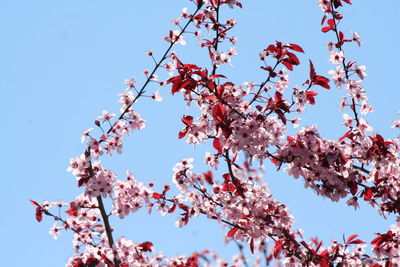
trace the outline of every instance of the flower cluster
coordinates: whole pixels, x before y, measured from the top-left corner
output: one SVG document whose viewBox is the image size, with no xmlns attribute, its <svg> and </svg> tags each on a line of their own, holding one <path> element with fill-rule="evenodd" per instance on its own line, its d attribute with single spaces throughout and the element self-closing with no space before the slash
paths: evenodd
<svg viewBox="0 0 400 267">
<path fill-rule="evenodd" d="M 193 13 L 183 8 L 180 18 L 173 20 L 173 25 L 180 28 L 171 30 L 164 39 L 170 46 L 158 62 L 150 50 L 146 54 L 154 60 L 154 70 L 145 70 L 146 80 L 142 88 L 138 90 L 135 79 L 125 80 L 127 87 L 119 96 L 120 116 L 104 110 L 94 123 L 101 132 L 99 138 L 93 137 L 93 127 L 83 132 L 82 142 L 87 140 L 85 153 L 71 159 L 68 169 L 85 191 L 69 204 L 30 201 L 36 207 L 35 218 L 41 222 L 43 214 L 52 217 L 56 222 L 48 232 L 57 239 L 63 229 L 74 232 L 73 244 L 76 252 L 68 261 L 67 266 L 198 266 L 203 263 L 209 267 L 213 261 L 217 266 L 227 266 L 228 262 L 209 250 L 187 256 L 166 257 L 161 253 L 155 255 L 152 241 L 136 243 L 123 237 L 114 240 L 108 216 L 117 216 L 122 219 L 144 207 L 151 213 L 154 207 L 163 215 L 179 213 L 175 226 L 182 227 L 198 216 L 204 216 L 222 225 L 226 232 L 226 240 L 238 242 L 240 253 L 232 258 L 235 266 L 247 266 L 249 258 L 243 253 L 243 243 L 248 244 L 252 254 L 263 254 L 254 260 L 254 265 L 269 265 L 272 259 L 287 266 L 384 266 L 400 265 L 399 224 L 395 224 L 388 232 L 378 235 L 372 242 L 374 256 L 365 256 L 365 242 L 353 235 L 340 242 L 334 241 L 326 248 L 318 239 L 303 240 L 302 231 L 293 229 L 294 220 L 286 206 L 273 197 L 261 174 L 264 160 L 271 160 L 279 170 L 282 166 L 290 176 L 303 178 L 305 187 L 313 189 L 317 194 L 335 201 L 346 198 L 348 205 L 358 208 L 358 200 L 362 199 L 378 209 L 379 214 L 400 213 L 399 202 L 400 193 L 399 170 L 400 139 L 385 139 L 378 133 L 370 135 L 372 128 L 362 116 L 374 110 L 369 104 L 362 82 L 367 76 L 366 67 L 348 59 L 344 46 L 349 43 L 362 44 L 357 32 L 348 37 L 337 28 L 344 17 L 338 10 L 344 3 L 351 4 L 350 0 L 319 0 L 318 5 L 324 13 L 321 32 L 333 32 L 336 40 L 328 43 L 329 59 L 335 69 L 328 72 L 337 88 L 344 88 L 348 91 L 340 104 L 340 110 L 349 107 L 351 115 L 343 114 L 346 132 L 336 140 L 326 140 L 318 131 L 316 126 L 304 127 L 292 136 L 286 136 L 289 122 L 296 127 L 307 105 L 316 105 L 318 92 L 314 88 L 330 89 L 329 79 L 317 74 L 313 62 L 309 61 L 309 76 L 302 85 L 290 89 L 290 72 L 301 63 L 297 53 L 305 53 L 299 45 L 277 41 L 267 46 L 259 55 L 265 76 L 262 82 L 248 82 L 239 86 L 220 73 L 222 64 L 232 65 L 232 56 L 238 55 L 234 45 L 238 39 L 232 34 L 236 21 L 231 17 L 222 22 L 220 14 L 223 7 L 243 7 L 238 0 L 192 0 L 196 7 Z M 133 131 L 144 129 L 145 122 L 132 106 L 141 97 L 162 101 L 158 91 L 145 96 L 145 90 L 150 82 L 163 86 L 170 85 L 172 95 L 181 94 L 188 106 L 195 102 L 200 111 L 197 118 L 187 114 L 182 117 L 183 126 L 177 137 L 193 145 L 211 141 L 214 151 L 206 153 L 204 159 L 210 169 L 202 173 L 193 172 L 193 159 L 185 158 L 174 166 L 172 180 L 177 190 L 172 190 L 167 183 L 159 193 L 152 184 L 145 185 L 127 171 L 127 180 L 119 180 L 116 174 L 101 165 L 98 159 L 115 151 L 122 153 L 124 137 Z M 193 35 L 201 47 L 208 50 L 210 67 L 203 67 L 190 63 L 184 63 L 172 49 L 177 43 L 185 45 L 184 36 Z M 51 209 L 68 206 L 66 219 L 53 214 Z M 160 82 L 156 70 L 164 67 L 169 78 Z M 111 198 L 113 210 L 107 214 L 103 198 Z M 261 168 L 252 167 L 255 161 L 260 161 Z M 271 239 L 272 251 L 267 251 L 267 243 Z M 196 31 L 186 30 L 192 25 Z M 395 121 L 393 127 L 398 128 L 399 123 Z M 228 48 L 222 47 L 227 42 Z"/>
<path fill-rule="evenodd" d="M 131 173 L 127 172 L 127 178 L 125 181 L 119 180 L 114 183 L 113 186 L 114 193 L 113 206 L 114 207 L 113 214 L 118 215 L 122 219 L 129 214 L 138 210 L 146 203 L 151 206 L 150 200 L 152 196 L 152 189 L 145 186 L 141 183 L 137 181 Z"/>
</svg>

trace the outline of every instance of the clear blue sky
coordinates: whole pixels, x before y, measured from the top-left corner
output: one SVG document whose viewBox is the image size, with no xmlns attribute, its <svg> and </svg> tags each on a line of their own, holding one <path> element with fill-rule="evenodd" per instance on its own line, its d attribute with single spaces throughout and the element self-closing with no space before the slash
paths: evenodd
<svg viewBox="0 0 400 267">
<path fill-rule="evenodd" d="M 151 48 L 157 58 L 168 45 L 161 40 L 171 27 L 170 21 L 179 15 L 182 8 L 192 6 L 186 1 L 177 0 L 137 1 L 75 1 L 22 1 L 2 1 L 0 11 L 0 98 L 3 117 L 1 136 L 2 144 L 1 158 L 3 189 L 0 199 L 1 266 L 63 266 L 72 252 L 71 235 L 63 233 L 57 242 L 47 233 L 53 222 L 47 218 L 40 224 L 34 220 L 34 210 L 27 199 L 72 201 L 79 192 L 75 180 L 66 170 L 70 158 L 83 153 L 84 147 L 80 142 L 81 131 L 93 126 L 92 122 L 104 109 L 118 112 L 117 96 L 124 88 L 123 80 L 134 76 L 140 84 L 143 80 L 142 71 L 154 65 L 144 52 Z M 322 14 L 315 1 L 303 0 L 257 1 L 244 1 L 242 10 L 223 9 L 238 21 L 237 31 L 239 56 L 233 59 L 234 67 L 223 69 L 234 82 L 261 81 L 264 73 L 259 69 L 258 53 L 274 40 L 297 43 L 307 52 L 300 59 L 303 63 L 292 76 L 292 86 L 304 82 L 308 71 L 307 59 L 312 58 L 319 74 L 325 75 L 333 66 L 327 61 L 328 51 L 324 47 L 329 35 L 321 33 L 319 24 Z M 400 89 L 397 81 L 400 71 L 398 18 L 400 13 L 400 1 L 353 0 L 353 6 L 344 8 L 345 18 L 341 27 L 345 34 L 355 31 L 359 32 L 364 43 L 362 48 L 346 49 L 349 57 L 366 66 L 368 76 L 364 83 L 376 112 L 367 117 L 369 122 L 386 137 L 395 137 L 397 133 L 388 129 L 399 110 Z M 144 100 L 138 102 L 137 109 L 148 123 L 145 129 L 130 136 L 127 140 L 124 154 L 102 160 L 105 165 L 122 176 L 128 169 L 144 182 L 154 180 L 159 186 L 170 181 L 173 165 L 183 157 L 194 157 L 198 172 L 204 170 L 202 159 L 207 146 L 200 146 L 195 149 L 176 138 L 181 127 L 180 116 L 190 113 L 178 97 L 172 98 L 167 87 L 160 91 L 165 100 L 160 103 Z M 364 239 L 371 239 L 374 232 L 385 231 L 394 219 L 383 220 L 371 207 L 363 206 L 357 212 L 341 203 L 331 203 L 325 199 L 318 198 L 309 190 L 304 190 L 301 182 L 268 168 L 264 176 L 274 196 L 289 206 L 299 227 L 304 229 L 307 237 L 318 236 L 327 241 L 333 238 L 340 239 L 343 233 L 347 235 L 358 233 Z M 174 228 L 175 215 L 159 216 L 139 212 L 122 221 L 117 219 L 111 222 L 117 229 L 117 233 L 137 242 L 152 241 L 157 249 L 170 256 L 210 248 L 225 256 L 236 253 L 236 247 L 223 245 L 224 233 L 216 223 L 201 219 L 193 221 L 183 229 Z M 322 89 L 317 97 L 317 105 L 308 109 L 302 125 L 318 124 L 323 135 L 329 138 L 336 138 L 342 134 L 344 129 L 340 124 L 342 114 L 338 112 L 338 101 L 345 91 L 333 89 L 329 91 Z M 206 62 L 195 46 L 196 40 L 187 37 L 188 45 L 175 49 L 186 60 L 201 64 Z"/>
</svg>

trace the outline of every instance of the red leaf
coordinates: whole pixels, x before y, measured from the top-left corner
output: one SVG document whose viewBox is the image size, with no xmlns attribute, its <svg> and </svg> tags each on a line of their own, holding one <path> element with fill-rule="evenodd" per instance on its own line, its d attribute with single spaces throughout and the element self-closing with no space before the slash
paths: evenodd
<svg viewBox="0 0 400 267">
<path fill-rule="evenodd" d="M 281 63 L 284 65 L 291 71 L 293 70 L 293 67 L 291 63 L 289 63 L 287 59 L 283 59 L 282 61 L 281 59 Z"/>
<path fill-rule="evenodd" d="M 298 45 L 291 43 L 289 43 L 289 49 L 293 50 L 294 51 L 304 53 L 304 50 Z"/>
<path fill-rule="evenodd" d="M 276 113 L 280 118 L 285 125 L 286 125 L 286 118 L 281 110 L 275 110 Z"/>
<path fill-rule="evenodd" d="M 72 202 L 70 203 L 70 207 L 66 212 L 67 214 L 73 217 L 77 216 L 78 214 L 77 209 L 76 202 Z"/>
<path fill-rule="evenodd" d="M 153 196 L 154 199 L 158 199 L 157 200 L 162 198 L 164 196 L 162 194 L 154 192 L 152 196 Z"/>
<path fill-rule="evenodd" d="M 283 240 L 279 240 L 275 242 L 273 254 L 276 259 L 282 249 L 283 244 Z"/>
<path fill-rule="evenodd" d="M 164 188 L 163 192 L 162 193 L 162 194 L 164 197 L 166 193 L 170 190 L 170 186 L 169 185 L 165 185 Z"/>
<path fill-rule="evenodd" d="M 287 56 L 288 55 L 290 59 L 292 64 L 295 65 L 299 65 L 300 63 L 300 62 L 297 56 L 294 54 L 290 52 L 287 52 Z"/>
<path fill-rule="evenodd" d="M 37 207 L 36 210 L 36 212 L 35 216 L 38 222 L 41 222 L 42 221 L 42 217 L 43 211 L 41 207 Z"/>
<path fill-rule="evenodd" d="M 274 100 L 276 105 L 279 101 L 283 100 L 282 99 L 282 94 L 280 92 L 276 91 L 274 95 Z"/>
<path fill-rule="evenodd" d="M 203 99 L 206 100 L 211 100 L 213 102 L 218 100 L 218 98 L 212 95 L 207 95 L 209 96 L 204 96 Z"/>
<path fill-rule="evenodd" d="M 239 229 L 235 227 L 236 228 L 232 228 L 227 234 L 228 235 L 226 236 L 230 238 L 234 236 Z"/>
<path fill-rule="evenodd" d="M 255 239 L 251 238 L 250 243 L 250 250 L 253 255 L 254 255 L 254 248 L 255 250 L 254 240 Z"/>
<path fill-rule="evenodd" d="M 317 75 L 314 78 L 313 83 L 327 89 L 330 89 L 330 87 L 328 83 L 329 83 L 329 79 L 323 76 Z"/>
<path fill-rule="evenodd" d="M 218 94 L 221 98 L 222 97 L 225 90 L 225 86 L 221 85 L 220 85 L 218 86 L 217 87 L 217 96 Z"/>
<path fill-rule="evenodd" d="M 184 115 L 186 116 L 183 116 L 182 121 L 185 125 L 189 126 L 192 125 L 193 121 L 193 117 L 188 115 Z"/>
<path fill-rule="evenodd" d="M 215 85 L 213 81 L 212 80 L 208 80 L 207 83 L 207 87 L 210 91 L 214 92 L 215 90 Z"/>
<path fill-rule="evenodd" d="M 153 243 L 148 241 L 146 242 L 144 242 L 138 245 L 138 248 L 139 246 L 142 250 L 142 251 L 146 252 L 150 252 L 152 251 Z"/>
<path fill-rule="evenodd" d="M 99 260 L 97 258 L 93 257 L 89 257 L 86 261 L 86 264 L 85 262 L 84 266 L 93 267 L 97 266 L 99 264 Z"/>
<path fill-rule="evenodd" d="M 343 42 L 345 36 L 344 35 L 342 31 L 340 31 L 339 34 L 339 38 L 340 42 Z"/>
<path fill-rule="evenodd" d="M 232 183 L 224 183 L 222 189 L 222 191 L 227 192 L 231 192 L 231 193 L 235 192 L 236 188 Z"/>
<path fill-rule="evenodd" d="M 222 153 L 222 147 L 220 143 L 220 140 L 217 138 L 216 137 L 213 141 L 213 147 L 220 153 Z"/>
<path fill-rule="evenodd" d="M 367 243 L 359 239 L 355 239 L 357 240 L 354 240 L 348 243 L 349 244 L 362 244 Z"/>
<path fill-rule="evenodd" d="M 324 27 L 320 30 L 325 33 L 330 31 L 331 29 L 331 27 L 327 26 L 325 27 Z"/>
<path fill-rule="evenodd" d="M 265 50 L 267 51 L 275 54 L 277 52 L 277 48 L 275 47 L 276 46 L 272 44 L 268 46 Z"/>
<path fill-rule="evenodd" d="M 213 116 L 216 121 L 223 122 L 226 116 L 226 109 L 224 105 L 219 103 L 215 105 L 214 106 L 212 112 L 213 112 Z"/>
<path fill-rule="evenodd" d="M 30 200 L 31 204 L 35 206 L 36 208 L 35 216 L 37 221 L 40 222 L 42 221 L 42 215 L 44 211 L 39 203 L 35 202 L 37 201 Z"/>
<path fill-rule="evenodd" d="M 347 243 L 348 243 L 359 235 L 355 234 L 350 236 L 349 236 L 346 242 Z"/>
<path fill-rule="evenodd" d="M 327 22 L 327 23 L 333 31 L 334 28 L 335 30 L 335 23 L 334 19 L 329 19 Z"/>
<path fill-rule="evenodd" d="M 179 75 L 174 77 L 173 77 L 167 80 L 166 82 L 167 84 L 171 83 L 173 84 L 171 89 L 171 93 L 174 94 L 179 91 L 180 88 L 179 87 L 181 83 L 182 79 Z"/>
<path fill-rule="evenodd" d="M 356 183 L 350 183 L 349 185 L 351 194 L 352 194 L 354 197 L 357 192 L 358 190 L 358 187 Z"/>
<path fill-rule="evenodd" d="M 194 64 L 184 64 L 183 67 L 184 69 L 191 70 L 201 70 L 201 68 Z"/>
<path fill-rule="evenodd" d="M 346 1 L 346 3 L 351 5 L 352 3 L 351 4 L 350 0 L 343 0 L 345 3 Z"/>
<path fill-rule="evenodd" d="M 371 188 L 368 188 L 364 190 L 364 200 L 368 201 L 372 199 L 373 195 L 372 190 Z"/>
<path fill-rule="evenodd" d="M 204 177 L 207 182 L 211 185 L 213 184 L 213 175 L 211 171 L 207 171 L 209 172 L 204 173 Z"/>
<path fill-rule="evenodd" d="M 325 14 L 322 19 L 321 21 L 321 25 L 323 25 L 324 24 L 327 17 L 327 15 Z"/>
<path fill-rule="evenodd" d="M 214 74 L 216 75 L 212 75 L 209 77 L 213 79 L 218 78 L 227 78 L 227 77 L 221 74 Z"/>
<path fill-rule="evenodd" d="M 244 169 L 242 168 L 237 164 L 233 162 L 232 163 L 237 169 L 242 170 Z"/>
<path fill-rule="evenodd" d="M 204 79 L 207 78 L 208 74 L 207 70 L 203 70 L 205 71 L 195 71 L 191 74 L 196 74 L 200 76 L 200 77 Z"/>
<path fill-rule="evenodd" d="M 222 126 L 221 127 L 222 131 L 225 138 L 227 138 L 231 135 L 232 131 L 229 127 L 230 126 L 224 125 Z"/>
<path fill-rule="evenodd" d="M 310 102 L 311 105 L 314 105 L 315 103 L 314 95 L 315 96 L 319 94 L 313 91 L 307 91 L 306 95 L 306 99 Z"/>
<path fill-rule="evenodd" d="M 184 129 L 179 132 L 178 137 L 180 139 L 181 139 L 185 136 L 186 136 L 187 133 L 189 129 L 190 128 L 186 127 Z"/>
<path fill-rule="evenodd" d="M 320 255 L 319 266 L 322 267 L 328 267 L 330 266 L 329 261 L 330 263 L 329 259 L 329 255 L 327 250 L 324 250 Z"/>
<path fill-rule="evenodd" d="M 180 84 L 178 90 L 176 91 L 178 91 L 183 88 L 186 89 L 191 89 L 195 87 L 195 82 L 191 79 L 187 79 L 185 80 Z"/>
<path fill-rule="evenodd" d="M 310 80 L 313 81 L 316 75 L 315 69 L 311 60 L 310 61 Z"/>
<path fill-rule="evenodd" d="M 189 208 L 187 205 L 183 204 L 179 204 L 179 208 L 180 208 L 185 211 L 188 212 Z"/>
<path fill-rule="evenodd" d="M 168 210 L 168 213 L 173 213 L 174 212 L 176 208 L 176 204 L 172 204 L 174 205 Z"/>
<path fill-rule="evenodd" d="M 41 207 L 40 204 L 39 205 L 36 201 L 30 200 L 30 201 L 32 204 L 33 205 L 37 207 Z"/>
<path fill-rule="evenodd" d="M 189 216 L 188 213 L 186 213 L 183 218 L 183 221 L 184 225 L 187 225 L 189 220 Z"/>
<path fill-rule="evenodd" d="M 223 177 L 225 181 L 230 181 L 231 180 L 230 175 L 229 173 L 225 173 L 224 172 Z"/>
<path fill-rule="evenodd" d="M 330 88 L 329 84 L 325 83 L 315 83 L 318 85 L 326 89 L 330 89 Z"/>
</svg>

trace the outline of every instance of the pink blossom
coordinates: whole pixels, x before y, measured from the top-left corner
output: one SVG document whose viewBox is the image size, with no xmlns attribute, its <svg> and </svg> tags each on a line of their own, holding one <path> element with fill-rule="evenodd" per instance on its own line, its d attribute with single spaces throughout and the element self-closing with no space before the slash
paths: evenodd
<svg viewBox="0 0 400 267">
<path fill-rule="evenodd" d="M 361 118 L 359 120 L 359 124 L 358 128 L 359 128 L 361 132 L 369 132 L 373 130 L 373 128 L 369 125 L 365 119 Z"/>
<path fill-rule="evenodd" d="M 82 153 L 79 157 L 71 158 L 70 161 L 70 165 L 67 170 L 68 172 L 72 172 L 73 175 L 79 174 L 80 173 L 85 172 L 89 165 L 90 158 L 88 158 L 83 154 Z"/>
<path fill-rule="evenodd" d="M 185 46 L 186 42 L 183 38 L 183 36 L 180 31 L 176 30 L 174 31 L 170 31 L 169 35 L 165 36 L 164 39 L 165 41 L 169 42 L 174 43 L 174 45 L 178 43 Z"/>
<path fill-rule="evenodd" d="M 366 68 L 365 66 L 352 65 L 354 66 L 352 67 L 353 69 L 359 77 L 360 79 L 364 79 L 367 75 L 365 72 Z"/>
<path fill-rule="evenodd" d="M 372 106 L 371 107 L 367 101 L 368 99 L 365 97 L 362 102 L 361 105 L 360 113 L 363 115 L 367 115 L 369 113 L 374 111 L 374 108 Z"/>
<path fill-rule="evenodd" d="M 177 62 L 174 60 L 169 61 L 168 63 L 164 64 L 164 67 L 166 71 L 167 71 L 169 76 L 172 76 L 177 67 Z"/>
<path fill-rule="evenodd" d="M 81 139 L 81 143 L 83 143 L 85 141 L 86 137 L 90 136 L 90 132 L 94 129 L 92 128 L 90 128 L 86 130 L 82 133 Z"/>
<path fill-rule="evenodd" d="M 360 36 L 357 32 L 353 32 L 353 41 L 356 41 L 359 47 L 362 45 L 362 40 L 361 42 Z"/>
<path fill-rule="evenodd" d="M 150 78 L 151 81 L 158 81 L 158 76 L 159 75 L 153 74 L 152 75 Z"/>
<path fill-rule="evenodd" d="M 218 168 L 218 158 L 212 155 L 211 153 L 207 152 L 206 151 L 204 158 L 205 161 L 207 165 L 211 168 L 213 168 L 217 170 Z"/>
<path fill-rule="evenodd" d="M 330 60 L 333 64 L 338 65 L 342 63 L 344 59 L 344 52 L 342 51 L 337 52 L 332 50 L 331 53 L 330 57 L 329 58 L 329 62 Z"/>
<path fill-rule="evenodd" d="M 286 69 L 283 69 L 279 72 L 278 81 L 274 84 L 277 89 L 277 91 L 281 93 L 288 87 L 289 83 L 289 76 Z"/>
<path fill-rule="evenodd" d="M 124 82 L 125 84 L 129 86 L 129 88 L 135 88 L 136 82 L 133 78 L 129 79 L 126 79 Z"/>
<path fill-rule="evenodd" d="M 318 1 L 318 5 L 322 10 L 324 12 L 328 12 L 326 11 L 330 10 L 331 6 L 331 0 L 320 0 Z"/>
<path fill-rule="evenodd" d="M 97 117 L 97 120 L 104 122 L 103 123 L 107 121 L 109 121 L 116 116 L 114 115 L 116 114 L 110 114 L 107 110 L 103 110 L 102 113 L 102 115 Z"/>
<path fill-rule="evenodd" d="M 183 18 L 187 18 L 191 16 L 190 15 L 187 11 L 188 11 L 188 8 L 183 8 L 182 10 L 182 14 L 181 14 Z"/>
<path fill-rule="evenodd" d="M 354 208 L 355 209 L 359 208 L 359 205 L 357 201 L 357 197 L 353 197 L 351 198 L 345 203 L 349 206 L 353 206 Z"/>
<path fill-rule="evenodd" d="M 211 66 L 202 67 L 178 58 L 176 52 L 169 53 L 169 63 L 162 59 L 155 69 L 143 72 L 150 81 L 157 81 L 156 69 L 161 66 L 173 77 L 157 84 L 172 84 L 172 93 L 180 94 L 188 106 L 192 103 L 199 107 L 196 119 L 186 114 L 182 119 L 183 128 L 177 136 L 191 144 L 210 143 L 211 152 L 205 152 L 204 161 L 210 170 L 195 173 L 192 158 L 184 158 L 174 166 L 172 180 L 176 187 L 172 191 L 168 184 L 160 189 L 150 183 L 147 187 L 128 172 L 125 180 L 117 179 L 117 175 L 92 159 L 97 159 L 106 151 L 109 156 L 114 151 L 122 153 L 124 137 L 145 127 L 145 122 L 132 106 L 142 95 L 157 101 L 162 100 L 158 91 L 151 95 L 135 89 L 134 79 L 124 81 L 128 87 L 120 96 L 121 116 L 114 123 L 110 122 L 116 115 L 104 110 L 95 123 L 100 127 L 99 121 L 108 122 L 110 128 L 103 130 L 99 137 L 90 135 L 92 128 L 83 133 L 82 140 L 89 138 L 84 154 L 71 159 L 67 170 L 75 176 L 84 192 L 71 203 L 31 202 L 35 207 L 36 218 L 40 221 L 44 214 L 57 220 L 49 232 L 57 240 L 61 230 L 72 230 L 75 255 L 68 260 L 67 266 L 107 266 L 118 260 L 120 266 L 180 266 L 199 265 L 202 259 L 208 267 L 213 260 L 219 266 L 228 266 L 227 262 L 211 251 L 195 252 L 189 257 L 180 255 L 170 258 L 156 253 L 152 242 L 145 241 L 139 244 L 120 236 L 112 246 L 109 237 L 118 232 L 105 226 L 108 216 L 125 217 L 144 208 L 150 213 L 154 208 L 163 215 L 176 213 L 176 226 L 182 227 L 198 216 L 203 216 L 226 228 L 225 240 L 248 244 L 252 253 L 265 253 L 265 258 L 275 258 L 275 263 L 290 266 L 318 266 L 322 265 L 367 266 L 388 264 L 399 265 L 400 225 L 395 223 L 387 233 L 379 233 L 371 243 L 376 256 L 364 256 L 363 241 L 352 235 L 341 242 L 333 240 L 331 244 L 323 245 L 316 237 L 308 241 L 302 236 L 302 231 L 294 229 L 294 220 L 288 208 L 273 197 L 262 176 L 265 161 L 269 161 L 295 178 L 301 178 L 304 186 L 313 190 L 316 194 L 334 201 L 345 200 L 347 205 L 358 209 L 360 200 L 374 206 L 382 216 L 398 212 L 400 150 L 400 138 L 386 139 L 378 133 L 370 134 L 372 128 L 362 116 L 372 111 L 362 81 L 366 76 L 366 67 L 344 59 L 344 50 L 349 41 L 339 29 L 343 15 L 336 10 L 344 3 L 350 4 L 350 0 L 337 1 L 319 0 L 318 4 L 324 13 L 322 24 L 327 23 L 334 39 L 328 43 L 329 59 L 337 68 L 328 72 L 339 89 L 344 83 L 348 94 L 340 101 L 340 109 L 350 107 L 348 114 L 343 114 L 344 133 L 333 139 L 327 139 L 318 132 L 316 124 L 289 134 L 286 127 L 289 122 L 298 127 L 299 114 L 305 111 L 306 105 L 318 103 L 314 98 L 320 91 L 311 87 L 320 84 L 327 85 L 327 78 L 319 75 L 310 62 L 310 75 L 301 87 L 297 85 L 291 92 L 283 93 L 290 84 L 288 71 L 298 60 L 294 52 L 303 52 L 297 44 L 277 42 L 263 50 L 260 56 L 268 78 L 257 85 L 253 82 L 237 85 L 220 72 L 219 65 L 231 63 L 231 56 L 237 55 L 236 49 L 220 50 L 231 42 L 237 42 L 229 30 L 237 24 L 233 18 L 220 22 L 217 10 L 225 4 L 232 8 L 242 4 L 236 0 L 220 1 L 192 1 L 203 5 L 194 16 L 183 9 L 181 16 L 173 22 L 177 26 L 184 19 L 197 28 L 194 34 L 208 51 Z M 181 31 L 175 30 L 165 37 L 167 42 L 185 44 Z M 246 265 L 247 257 L 242 253 L 233 257 L 233 264 L 239 266 Z M 104 197 L 109 199 L 102 204 L 112 203 L 112 210 L 105 211 L 101 204 Z M 53 215 L 50 209 L 61 209 L 66 204 L 69 210 Z M 272 239 L 273 251 L 267 251 L 267 237 Z M 203 39 L 200 32 L 203 28 L 212 35 Z M 358 34 L 353 32 L 353 41 L 361 45 Z M 396 120 L 391 128 L 400 128 L 400 121 Z M 277 71 L 277 66 L 284 63 L 286 68 Z M 277 64 L 269 66 L 271 57 Z M 360 80 L 350 79 L 356 73 Z M 185 29 L 185 33 L 194 33 Z M 259 258 L 254 263 L 261 263 Z"/>
<path fill-rule="evenodd" d="M 400 120 L 393 120 L 393 123 L 391 127 L 393 129 L 400 128 Z"/>
<path fill-rule="evenodd" d="M 61 234 L 59 230 L 60 230 L 60 227 L 57 226 L 57 223 L 54 223 L 50 230 L 49 229 L 49 234 L 52 235 L 55 240 L 57 240 L 60 235 Z"/>
<path fill-rule="evenodd" d="M 238 55 L 237 50 L 236 52 L 236 48 L 229 48 L 228 53 L 227 52 L 228 56 L 234 56 Z"/>
<path fill-rule="evenodd" d="M 132 92 L 128 89 L 123 92 L 125 93 L 119 94 L 117 95 L 120 96 L 120 100 L 117 102 L 122 105 L 124 106 L 120 109 L 122 110 L 125 110 L 127 106 L 130 106 L 135 98 Z"/>
<path fill-rule="evenodd" d="M 160 96 L 159 91 L 156 91 L 151 97 L 152 99 L 158 102 L 161 102 L 162 101 L 162 97 Z"/>
<path fill-rule="evenodd" d="M 348 95 L 351 97 L 358 103 L 365 99 L 366 97 L 366 93 L 362 85 L 362 81 L 360 80 L 350 80 L 352 79 L 348 80 L 346 84 L 345 83 L 345 88 L 348 89 Z"/>
<path fill-rule="evenodd" d="M 345 72 L 342 67 L 338 65 L 337 67 L 336 65 L 336 70 L 331 70 L 327 72 L 332 75 L 332 78 L 334 82 L 337 87 L 338 88 L 339 88 L 345 83 L 345 79 L 344 74 Z"/>
</svg>

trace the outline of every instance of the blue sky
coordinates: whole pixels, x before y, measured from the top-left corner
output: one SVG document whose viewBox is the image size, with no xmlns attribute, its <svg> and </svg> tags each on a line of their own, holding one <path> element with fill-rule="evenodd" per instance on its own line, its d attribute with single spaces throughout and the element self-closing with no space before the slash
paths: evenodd
<svg viewBox="0 0 400 267">
<path fill-rule="evenodd" d="M 80 142 L 81 131 L 93 126 L 93 121 L 105 108 L 116 113 L 119 108 L 116 95 L 124 90 L 123 80 L 134 76 L 140 85 L 143 80 L 142 72 L 154 66 L 145 53 L 148 49 L 153 50 L 157 59 L 168 45 L 161 39 L 172 27 L 170 21 L 179 15 L 182 8 L 192 6 L 188 1 L 175 0 L 165 1 L 75 1 L 2 1 L 0 11 L 0 30 L 2 37 L 0 44 L 0 97 L 3 120 L 1 138 L 3 142 L 1 158 L 3 189 L 0 199 L 0 226 L 2 266 L 63 266 L 72 253 L 71 236 L 63 233 L 57 242 L 47 233 L 53 222 L 46 218 L 39 225 L 34 218 L 34 210 L 27 199 L 72 201 L 80 192 L 73 177 L 66 170 L 70 158 L 83 153 L 84 147 Z M 303 83 L 308 73 L 308 58 L 312 59 L 319 74 L 325 75 L 333 66 L 327 60 L 329 56 L 325 44 L 333 36 L 321 33 L 319 24 L 322 14 L 315 1 L 299 0 L 261 1 L 244 1 L 242 10 L 223 9 L 223 16 L 233 16 L 238 22 L 236 31 L 238 56 L 233 59 L 233 66 L 222 69 L 233 82 L 260 81 L 264 74 L 259 68 L 258 53 L 275 40 L 296 43 L 302 46 L 307 53 L 300 58 L 302 63 L 292 76 L 292 86 Z M 353 0 L 353 6 L 344 8 L 345 18 L 340 27 L 345 34 L 355 31 L 360 33 L 364 46 L 346 48 L 347 56 L 367 67 L 368 76 L 364 83 L 371 103 L 377 110 L 366 118 L 373 127 L 387 138 L 399 134 L 389 129 L 399 110 L 400 89 L 396 81 L 400 72 L 398 46 L 400 39 L 398 32 L 399 1 Z M 173 165 L 184 157 L 194 157 L 199 171 L 203 171 L 202 157 L 207 145 L 194 148 L 176 137 L 181 127 L 180 117 L 191 112 L 179 98 L 170 96 L 168 88 L 161 88 L 160 92 L 165 100 L 159 104 L 146 99 L 141 100 L 136 107 L 147 122 L 146 129 L 131 135 L 125 142 L 125 154 L 101 160 L 106 166 L 123 177 L 126 170 L 133 172 L 139 180 L 156 182 L 160 187 L 171 179 Z M 383 220 L 371 207 L 363 206 L 358 210 L 317 197 L 309 190 L 304 190 L 301 180 L 295 180 L 269 167 L 266 171 L 265 178 L 274 196 L 290 207 L 299 228 L 303 228 L 307 237 L 318 236 L 326 241 L 346 235 L 358 233 L 362 238 L 371 240 L 374 232 L 385 231 L 394 219 Z M 237 252 L 236 247 L 223 245 L 224 233 L 217 224 L 203 219 L 195 220 L 183 229 L 174 228 L 175 215 L 162 216 L 156 215 L 148 216 L 142 211 L 122 221 L 116 219 L 111 222 L 117 229 L 117 233 L 138 242 L 152 241 L 157 249 L 163 251 L 169 256 L 212 248 L 225 257 Z M 338 101 L 346 91 L 334 89 L 329 91 L 320 89 L 316 107 L 309 107 L 301 125 L 318 124 L 321 133 L 328 138 L 336 138 L 342 135 L 344 129 L 340 124 L 342 116 L 338 111 Z M 193 38 L 186 38 L 188 45 L 175 48 L 183 60 L 199 64 L 208 64 Z"/>
</svg>

